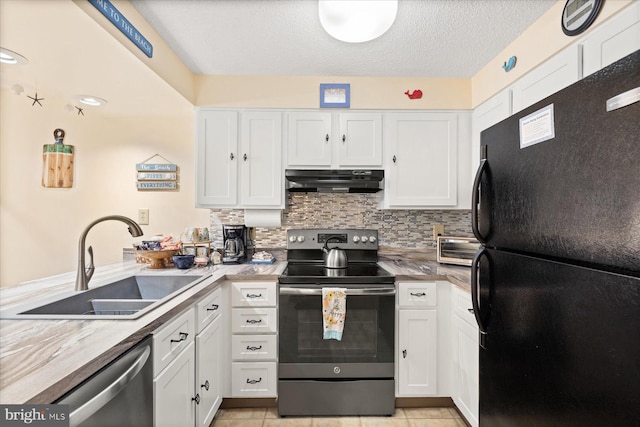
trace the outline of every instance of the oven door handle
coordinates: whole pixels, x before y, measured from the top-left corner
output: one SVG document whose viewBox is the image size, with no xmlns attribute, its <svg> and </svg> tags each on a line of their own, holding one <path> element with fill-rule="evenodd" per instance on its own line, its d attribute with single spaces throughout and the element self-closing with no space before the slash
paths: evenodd
<svg viewBox="0 0 640 427">
<path fill-rule="evenodd" d="M 395 287 L 373 287 L 371 288 L 346 288 L 346 294 L 349 295 L 372 296 L 391 295 L 395 295 L 396 291 Z M 306 288 L 280 287 L 279 293 L 282 295 L 322 295 L 322 287 Z"/>
</svg>

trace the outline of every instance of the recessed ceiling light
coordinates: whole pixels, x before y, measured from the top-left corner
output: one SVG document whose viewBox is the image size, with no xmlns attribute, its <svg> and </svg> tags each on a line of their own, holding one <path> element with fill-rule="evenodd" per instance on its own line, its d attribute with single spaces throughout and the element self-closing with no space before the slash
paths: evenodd
<svg viewBox="0 0 640 427">
<path fill-rule="evenodd" d="M 0 63 L 11 64 L 25 64 L 29 62 L 25 57 L 21 55 L 16 52 L 11 51 L 11 50 L 0 47 Z"/>
<path fill-rule="evenodd" d="M 398 0 L 319 0 L 319 17 L 322 27 L 333 37 L 339 40 L 352 43 L 358 43 L 372 40 L 384 34 L 393 24 L 397 14 Z"/>
<path fill-rule="evenodd" d="M 101 106 L 107 103 L 107 101 L 106 100 L 95 96 L 89 95 L 79 95 L 75 97 L 78 101 L 86 105 L 93 106 Z"/>
</svg>

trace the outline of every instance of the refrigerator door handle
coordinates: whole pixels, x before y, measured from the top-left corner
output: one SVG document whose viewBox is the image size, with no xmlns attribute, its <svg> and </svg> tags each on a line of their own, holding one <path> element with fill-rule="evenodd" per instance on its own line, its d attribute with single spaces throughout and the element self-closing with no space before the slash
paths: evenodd
<svg viewBox="0 0 640 427">
<path fill-rule="evenodd" d="M 482 246 L 475 254 L 472 261 L 471 270 L 471 291 L 473 312 L 475 316 L 481 336 L 481 343 L 484 341 L 482 337 L 487 334 L 486 329 L 481 317 L 481 313 L 478 301 L 479 291 L 479 282 L 478 280 L 479 264 L 480 259 L 485 255 L 486 249 Z"/>
<path fill-rule="evenodd" d="M 485 158 L 480 160 L 480 164 L 478 168 L 474 179 L 472 195 L 472 225 L 472 230 L 475 237 L 478 241 L 482 243 L 486 243 L 487 238 L 481 235 L 478 225 L 479 220 L 478 215 L 478 210 L 479 198 L 481 179 L 484 172 L 487 166 L 487 159 Z"/>
</svg>

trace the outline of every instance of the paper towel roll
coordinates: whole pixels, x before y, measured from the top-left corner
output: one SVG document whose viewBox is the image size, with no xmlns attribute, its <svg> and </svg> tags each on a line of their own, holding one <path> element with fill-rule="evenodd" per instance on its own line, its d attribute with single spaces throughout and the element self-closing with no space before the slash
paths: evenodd
<svg viewBox="0 0 640 427">
<path fill-rule="evenodd" d="M 282 210 L 278 209 L 245 209 L 245 225 L 248 227 L 280 227 L 282 224 Z"/>
</svg>

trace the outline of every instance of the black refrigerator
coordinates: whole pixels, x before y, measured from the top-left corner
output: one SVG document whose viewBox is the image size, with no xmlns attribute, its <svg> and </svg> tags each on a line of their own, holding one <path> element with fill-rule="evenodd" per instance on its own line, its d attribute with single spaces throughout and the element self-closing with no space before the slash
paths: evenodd
<svg viewBox="0 0 640 427">
<path fill-rule="evenodd" d="M 472 229 L 482 245 L 474 258 L 472 268 L 472 299 L 480 333 L 479 366 L 479 422 L 481 427 L 574 426 L 640 426 L 640 50 L 541 101 L 482 132 L 480 165 L 475 179 L 472 208 Z"/>
</svg>

